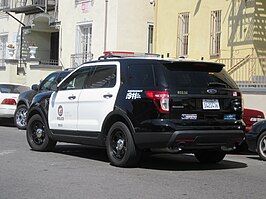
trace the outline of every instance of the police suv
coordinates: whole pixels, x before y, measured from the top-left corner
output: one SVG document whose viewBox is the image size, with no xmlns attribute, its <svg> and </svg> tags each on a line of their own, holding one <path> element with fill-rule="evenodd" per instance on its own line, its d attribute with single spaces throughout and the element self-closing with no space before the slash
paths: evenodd
<svg viewBox="0 0 266 199">
<path fill-rule="evenodd" d="M 56 91 L 43 93 L 36 95 L 29 110 L 27 120 L 27 140 L 32 150 L 43 151 L 53 150 L 57 142 L 66 142 L 105 147 L 110 161 L 112 165 L 124 167 L 136 166 L 139 161 L 142 151 L 165 151 L 171 153 L 194 153 L 196 158 L 201 162 L 208 163 L 215 163 L 223 160 L 227 151 L 231 150 L 243 140 L 242 101 L 240 92 L 236 84 L 223 68 L 223 64 L 202 61 L 180 60 L 168 60 L 150 57 L 121 57 L 113 52 L 105 52 L 105 56 L 96 61 L 88 62 L 79 67 L 69 74 L 57 87 Z"/>
</svg>

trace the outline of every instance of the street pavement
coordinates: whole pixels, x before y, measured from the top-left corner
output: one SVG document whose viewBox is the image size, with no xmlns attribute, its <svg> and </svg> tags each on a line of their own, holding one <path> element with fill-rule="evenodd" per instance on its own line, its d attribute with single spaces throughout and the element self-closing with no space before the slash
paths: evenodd
<svg viewBox="0 0 266 199">
<path fill-rule="evenodd" d="M 226 156 L 225 160 L 218 164 L 213 165 L 209 164 L 201 164 L 190 154 L 177 155 L 169 154 L 145 155 L 137 168 L 119 168 L 110 165 L 105 150 L 78 145 L 62 143 L 57 144 L 54 152 L 37 152 L 30 150 L 25 137 L 25 132 L 14 127 L 1 125 L 0 128 L 0 199 L 89 199 L 107 199 L 111 198 L 120 199 L 162 199 L 174 198 L 179 199 L 212 199 L 216 198 L 220 199 L 248 199 L 253 198 L 261 199 L 266 197 L 266 162 L 261 161 L 256 154 L 230 154 Z"/>
</svg>

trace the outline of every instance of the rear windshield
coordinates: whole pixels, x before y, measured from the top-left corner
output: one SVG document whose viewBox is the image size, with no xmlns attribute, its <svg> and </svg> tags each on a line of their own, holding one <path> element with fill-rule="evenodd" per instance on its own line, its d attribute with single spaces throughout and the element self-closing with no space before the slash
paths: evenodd
<svg viewBox="0 0 266 199">
<path fill-rule="evenodd" d="M 178 62 L 179 63 L 165 63 L 163 68 L 165 76 L 165 78 L 169 88 L 186 87 L 205 87 L 203 88 L 211 87 L 232 88 L 236 89 L 237 87 L 236 83 L 233 80 L 226 72 L 221 65 L 209 63 L 195 63 L 191 62 L 187 63 L 187 62 L 182 63 Z"/>
<path fill-rule="evenodd" d="M 13 93 L 20 94 L 20 93 L 25 91 L 30 90 L 30 88 L 25 86 L 17 85 L 4 84 L 0 84 L 0 92 L 3 93 Z"/>
</svg>

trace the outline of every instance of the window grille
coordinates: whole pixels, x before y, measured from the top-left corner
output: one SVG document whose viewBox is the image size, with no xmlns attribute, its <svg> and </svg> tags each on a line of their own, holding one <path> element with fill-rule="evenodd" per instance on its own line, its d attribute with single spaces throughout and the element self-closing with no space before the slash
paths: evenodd
<svg viewBox="0 0 266 199">
<path fill-rule="evenodd" d="M 148 53 L 153 53 L 153 32 L 154 26 L 153 25 L 149 25 L 148 28 Z"/>
<path fill-rule="evenodd" d="M 77 66 L 83 63 L 91 60 L 92 58 L 91 47 L 92 49 L 92 24 L 83 24 L 85 25 L 81 25 L 77 26 L 77 31 L 76 50 L 76 54 L 71 57 L 74 59 L 72 64 L 76 66 Z"/>
<path fill-rule="evenodd" d="M 0 59 L 4 59 L 7 58 L 7 53 L 6 55 L 7 49 L 7 44 L 8 36 L 6 35 L 1 35 L 0 38 Z"/>
<path fill-rule="evenodd" d="M 179 28 L 178 35 L 178 47 L 179 55 L 182 56 L 187 56 L 188 54 L 188 46 L 189 28 L 189 13 L 180 13 L 178 17 Z"/>
<path fill-rule="evenodd" d="M 211 11 L 211 33 L 210 37 L 211 39 L 210 44 L 211 42 L 210 52 L 211 56 L 216 56 L 220 55 L 220 51 L 221 43 L 220 45 L 221 39 L 221 10 Z"/>
</svg>

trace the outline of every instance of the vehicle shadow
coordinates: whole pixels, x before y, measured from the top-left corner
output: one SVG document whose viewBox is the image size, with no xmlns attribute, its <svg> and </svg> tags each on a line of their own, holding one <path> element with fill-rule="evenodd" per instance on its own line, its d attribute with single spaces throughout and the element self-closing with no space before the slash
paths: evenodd
<svg viewBox="0 0 266 199">
<path fill-rule="evenodd" d="M 0 126 L 9 127 L 15 127 L 14 121 L 13 117 L 12 119 L 0 119 Z"/>
<path fill-rule="evenodd" d="M 247 164 L 240 162 L 231 161 L 226 159 L 218 163 L 214 164 L 205 164 L 201 163 L 195 158 L 193 154 L 151 154 L 147 158 L 142 158 L 142 162 L 141 160 L 140 165 L 141 168 L 152 169 L 161 170 L 182 171 L 187 171 L 208 170 L 222 170 L 233 169 L 246 168 Z"/>
<path fill-rule="evenodd" d="M 247 167 L 247 164 L 239 162 L 232 161 L 226 160 L 226 159 L 217 164 L 205 164 L 199 163 L 195 157 L 191 154 L 160 154 L 144 153 L 141 159 L 137 168 L 149 169 L 158 170 L 181 171 L 209 170 L 222 170 L 243 168 Z M 100 161 L 108 163 L 109 161 L 108 156 L 107 158 L 106 150 L 102 148 L 93 148 L 88 146 L 80 145 L 71 145 L 66 144 L 66 145 L 61 144 L 56 146 L 53 152 L 62 154 L 67 155 Z"/>
</svg>

